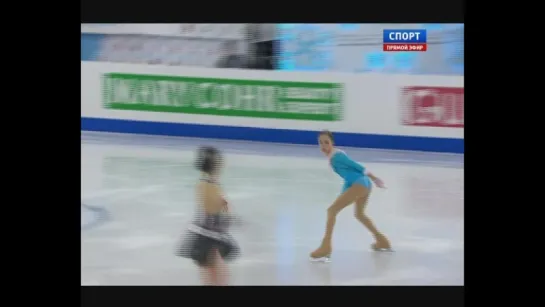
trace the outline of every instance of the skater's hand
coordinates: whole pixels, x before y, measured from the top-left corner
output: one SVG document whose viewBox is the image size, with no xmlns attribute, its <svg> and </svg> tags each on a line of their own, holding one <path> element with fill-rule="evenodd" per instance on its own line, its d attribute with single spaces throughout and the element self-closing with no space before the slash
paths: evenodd
<svg viewBox="0 0 545 307">
<path fill-rule="evenodd" d="M 386 187 L 384 183 L 380 178 L 376 177 L 372 179 L 375 185 L 379 188 L 385 189 Z"/>
<path fill-rule="evenodd" d="M 223 200 L 223 210 L 224 212 L 228 212 L 229 210 L 228 202 L 224 199 Z"/>
</svg>

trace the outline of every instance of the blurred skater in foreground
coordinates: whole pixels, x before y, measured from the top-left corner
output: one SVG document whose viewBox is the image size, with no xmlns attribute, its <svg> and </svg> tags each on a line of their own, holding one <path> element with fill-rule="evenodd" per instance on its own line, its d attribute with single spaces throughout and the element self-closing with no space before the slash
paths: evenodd
<svg viewBox="0 0 545 307">
<path fill-rule="evenodd" d="M 188 229 L 189 233 L 187 238 L 183 241 L 178 251 L 178 256 L 192 259 L 200 267 L 202 282 L 206 285 L 227 285 L 229 277 L 225 262 L 236 258 L 239 253 L 238 245 L 227 231 L 233 219 L 228 210 L 227 203 L 223 196 L 219 181 L 220 174 L 223 166 L 223 159 L 220 151 L 213 147 L 201 147 L 198 152 L 195 166 L 202 174 L 196 189 L 198 204 L 198 216 L 196 221 L 190 225 Z"/>
</svg>

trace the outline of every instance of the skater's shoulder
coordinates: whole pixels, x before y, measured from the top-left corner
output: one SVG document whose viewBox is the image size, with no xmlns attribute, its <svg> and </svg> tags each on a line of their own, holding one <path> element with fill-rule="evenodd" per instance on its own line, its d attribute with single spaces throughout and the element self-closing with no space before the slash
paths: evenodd
<svg viewBox="0 0 545 307">
<path fill-rule="evenodd" d="M 215 182 L 200 180 L 197 184 L 197 190 L 202 193 L 217 193 L 220 191 L 221 191 L 219 184 Z"/>
<path fill-rule="evenodd" d="M 200 178 L 200 180 L 198 181 L 214 185 L 219 185 L 218 179 L 215 177 L 211 176 L 207 174 L 203 174 Z"/>
<path fill-rule="evenodd" d="M 330 154 L 329 157 L 330 160 L 334 160 L 332 159 L 340 157 L 344 156 L 347 156 L 346 152 L 343 151 L 343 150 L 335 148 Z"/>
<path fill-rule="evenodd" d="M 200 180 L 197 184 L 196 188 L 197 194 L 198 197 L 202 199 L 216 198 L 220 196 L 221 194 L 221 190 L 220 186 L 216 182 L 203 180 Z"/>
</svg>

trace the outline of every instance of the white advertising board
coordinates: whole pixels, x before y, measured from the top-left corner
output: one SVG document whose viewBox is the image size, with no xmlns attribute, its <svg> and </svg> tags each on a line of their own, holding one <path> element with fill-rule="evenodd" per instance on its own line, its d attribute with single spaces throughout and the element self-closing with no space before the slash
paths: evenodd
<svg viewBox="0 0 545 307">
<path fill-rule="evenodd" d="M 463 123 L 463 95 L 464 77 L 371 74 L 284 72 L 229 69 L 216 69 L 147 65 L 89 62 L 82 62 L 82 87 L 81 106 L 82 118 L 114 119 L 153 122 L 195 124 L 244 127 L 265 128 L 312 131 L 327 129 L 339 132 L 366 134 L 410 136 L 463 139 L 464 134 Z M 209 114 L 191 114 L 176 112 L 150 112 L 145 110 L 105 108 L 103 103 L 104 75 L 110 73 L 137 75 L 200 78 L 215 80 L 227 79 L 239 82 L 254 80 L 281 82 L 316 82 L 342 84 L 342 116 L 334 120 L 307 120 L 263 117 L 257 116 L 246 117 L 238 116 L 221 116 L 220 111 Z M 445 119 L 445 127 L 440 127 L 444 116 L 450 107 L 445 104 L 454 99 L 461 100 L 461 114 L 453 124 L 452 119 Z M 442 101 L 443 106 L 437 104 L 438 96 L 429 89 L 462 88 L 462 95 Z M 411 122 L 407 125 L 406 103 L 418 103 L 422 105 L 419 110 L 410 116 Z M 407 102 L 407 95 L 403 93 L 406 88 L 411 90 L 411 101 Z M 427 97 L 437 100 L 430 102 L 423 99 Z M 311 109 L 317 114 L 323 110 Z M 420 116 L 415 120 L 415 114 Z"/>
</svg>

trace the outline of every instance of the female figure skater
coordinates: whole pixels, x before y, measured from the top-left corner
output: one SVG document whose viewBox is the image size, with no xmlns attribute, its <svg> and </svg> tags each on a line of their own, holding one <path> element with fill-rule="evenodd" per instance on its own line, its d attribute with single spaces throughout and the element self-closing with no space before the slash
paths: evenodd
<svg viewBox="0 0 545 307">
<path fill-rule="evenodd" d="M 319 140 L 320 150 L 329 158 L 331 166 L 336 173 L 345 180 L 342 192 L 327 210 L 327 221 L 325 234 L 320 247 L 310 254 L 312 260 L 316 260 L 323 259 L 328 260 L 332 251 L 332 236 L 337 214 L 343 209 L 349 205 L 355 202 L 355 217 L 360 222 L 369 230 L 376 240 L 371 246 L 375 251 L 390 250 L 390 244 L 386 236 L 379 232 L 369 217 L 364 212 L 369 197 L 371 192 L 372 185 L 371 181 L 380 188 L 385 188 L 384 184 L 381 179 L 375 176 L 358 163 L 354 161 L 343 152 L 334 148 L 334 141 L 332 133 L 328 131 L 322 131 L 319 135 Z"/>
<path fill-rule="evenodd" d="M 227 232 L 232 219 L 227 208 L 227 203 L 224 198 L 218 181 L 223 162 L 220 151 L 212 147 L 203 147 L 199 149 L 195 166 L 203 174 L 196 188 L 198 204 L 198 218 L 188 229 L 190 237 L 182 243 L 177 253 L 178 256 L 192 259 L 201 269 L 202 282 L 206 285 L 227 285 L 228 279 L 224 260 L 232 260 L 238 256 L 239 249 L 235 241 Z"/>
</svg>

